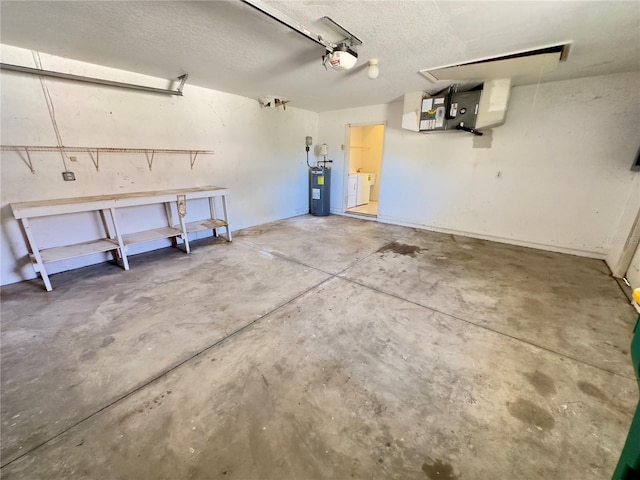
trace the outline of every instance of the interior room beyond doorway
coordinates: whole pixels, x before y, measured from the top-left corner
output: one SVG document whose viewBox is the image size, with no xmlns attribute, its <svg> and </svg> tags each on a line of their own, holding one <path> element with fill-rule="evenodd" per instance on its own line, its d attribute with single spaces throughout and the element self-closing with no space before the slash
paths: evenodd
<svg viewBox="0 0 640 480">
<path fill-rule="evenodd" d="M 377 217 L 378 213 L 379 200 L 384 132 L 384 125 L 349 126 L 349 142 L 347 195 L 346 212 L 357 215 Z"/>
</svg>

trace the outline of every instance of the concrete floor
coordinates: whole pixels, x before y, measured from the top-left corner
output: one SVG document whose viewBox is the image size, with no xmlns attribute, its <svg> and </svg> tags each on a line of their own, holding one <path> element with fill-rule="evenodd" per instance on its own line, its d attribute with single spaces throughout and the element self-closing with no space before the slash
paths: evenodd
<svg viewBox="0 0 640 480">
<path fill-rule="evenodd" d="M 232 244 L 217 240 L 196 241 L 191 256 L 173 248 L 133 257 L 129 273 L 107 263 L 53 276 L 54 292 L 43 292 L 39 280 L 2 288 L 2 478 L 155 479 L 540 479 L 603 479 L 611 476 L 631 420 L 638 393 L 628 352 L 635 313 L 601 261 L 334 216 L 322 218 L 303 216 L 238 232 Z"/>
</svg>

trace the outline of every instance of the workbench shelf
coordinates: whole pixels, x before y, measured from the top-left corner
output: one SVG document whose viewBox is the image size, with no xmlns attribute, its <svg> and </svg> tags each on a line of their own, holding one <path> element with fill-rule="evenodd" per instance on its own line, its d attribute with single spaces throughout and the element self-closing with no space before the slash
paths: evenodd
<svg viewBox="0 0 640 480">
<path fill-rule="evenodd" d="M 175 237 L 182 237 L 183 233 L 180 229 L 171 227 L 163 227 L 165 228 L 160 228 L 126 234 L 122 236 L 125 245 L 132 245 L 149 242 L 157 240 Z"/>
<path fill-rule="evenodd" d="M 232 242 L 227 205 L 228 189 L 221 187 L 208 186 L 192 188 L 87 197 L 82 197 L 30 202 L 11 203 L 11 207 L 15 217 L 21 222 L 27 241 L 29 253 L 34 269 L 42 278 L 48 292 L 53 289 L 44 264 L 96 253 L 111 252 L 114 258 L 120 262 L 125 271 L 129 266 L 127 255 L 129 246 L 164 239 L 171 239 L 173 245 L 177 247 L 179 238 L 186 253 L 190 253 L 190 248 L 188 234 L 211 229 L 214 235 L 218 235 L 218 229 L 225 228 L 227 241 Z M 51 217 L 55 220 L 61 216 L 84 212 L 99 212 L 108 238 L 99 238 L 78 243 L 56 246 L 40 250 L 29 220 L 40 217 Z M 122 208 L 146 206 L 144 205 L 163 205 L 166 214 L 167 226 L 138 231 L 123 233 L 119 224 L 118 210 Z M 208 200 L 210 217 L 185 223 L 189 203 L 193 200 Z M 222 218 L 217 218 L 214 199 L 220 197 L 222 205 Z M 178 223 L 174 218 L 177 211 Z"/>
<path fill-rule="evenodd" d="M 40 251 L 43 263 L 48 263 L 82 256 L 96 253 L 100 253 L 114 250 L 119 247 L 118 242 L 110 239 L 100 239 L 92 241 L 63 246 L 44 249 Z"/>
<path fill-rule="evenodd" d="M 226 228 L 229 226 L 225 220 L 217 219 L 211 219 L 209 220 L 203 220 L 191 222 L 186 223 L 186 229 L 187 233 L 193 233 L 201 231 L 212 230 L 216 233 L 216 229 L 221 228 Z"/>
</svg>

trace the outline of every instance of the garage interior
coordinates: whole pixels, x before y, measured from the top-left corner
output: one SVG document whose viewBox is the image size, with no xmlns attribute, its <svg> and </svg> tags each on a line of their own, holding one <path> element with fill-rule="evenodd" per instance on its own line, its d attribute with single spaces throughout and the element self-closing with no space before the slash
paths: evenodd
<svg viewBox="0 0 640 480">
<path fill-rule="evenodd" d="M 636 171 L 640 125 L 640 4 L 636 2 L 293 2 L 255 0 L 214 2 L 1 2 L 1 138 L 1 474 L 3 478 L 310 479 L 611 478 L 638 402 L 638 386 L 629 347 L 637 314 L 628 294 L 640 284 L 640 180 Z M 491 96 L 488 110 L 505 118 L 475 135 L 468 131 L 418 132 L 406 127 L 412 98 L 431 99 L 455 83 L 463 91 L 498 80 L 492 59 L 566 45 L 555 65 L 511 71 L 506 95 Z M 349 181 L 353 160 L 350 128 L 385 126 L 381 161 L 375 173 L 376 216 L 350 214 Z M 311 215 L 310 167 L 331 159 L 326 171 L 329 215 Z M 419 71 L 474 62 L 483 64 L 483 75 L 433 81 Z M 325 64 L 345 35 L 358 61 L 343 71 Z M 67 257 L 55 256 L 71 245 L 92 245 L 101 237 L 112 246 Z M 166 232 L 168 220 L 174 234 L 126 242 L 140 232 Z M 211 202 L 189 196 L 198 189 L 225 194 Z M 97 196 L 110 207 L 74 209 Z M 132 203 L 143 194 L 176 199 Z M 63 77 L 29 73 L 28 68 L 61 73 Z"/>
</svg>

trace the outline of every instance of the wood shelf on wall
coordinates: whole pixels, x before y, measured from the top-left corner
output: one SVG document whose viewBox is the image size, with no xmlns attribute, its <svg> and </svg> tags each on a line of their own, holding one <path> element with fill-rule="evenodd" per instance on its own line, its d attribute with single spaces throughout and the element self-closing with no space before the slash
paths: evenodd
<svg viewBox="0 0 640 480">
<path fill-rule="evenodd" d="M 29 167 L 31 173 L 35 173 L 30 154 L 34 152 L 57 152 L 63 155 L 67 153 L 88 153 L 97 171 L 99 171 L 100 154 L 115 154 L 122 153 L 145 154 L 149 170 L 151 171 L 155 155 L 160 154 L 189 155 L 191 169 L 193 169 L 197 156 L 207 154 L 214 154 L 213 150 L 183 149 L 128 148 L 98 147 L 76 147 L 54 146 L 7 145 L 0 145 L 0 151 L 13 151 L 17 153 L 25 153 L 26 159 L 21 156 L 22 161 Z"/>
</svg>

